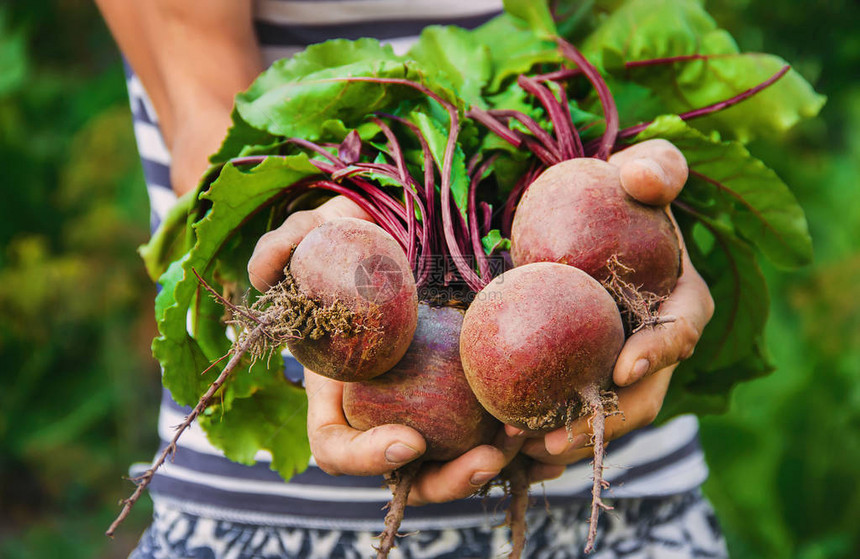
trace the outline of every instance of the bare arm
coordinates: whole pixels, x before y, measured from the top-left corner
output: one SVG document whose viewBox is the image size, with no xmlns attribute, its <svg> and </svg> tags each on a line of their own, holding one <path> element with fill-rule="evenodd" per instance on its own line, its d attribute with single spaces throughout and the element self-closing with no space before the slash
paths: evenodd
<svg viewBox="0 0 860 559">
<path fill-rule="evenodd" d="M 230 114 L 235 94 L 247 87 L 263 68 L 260 52 L 253 28 L 250 0 L 211 0 L 203 4 L 184 2 L 177 0 L 154 0 L 132 3 L 122 0 L 95 0 L 115 39 L 142 82 L 153 103 L 166 144 L 172 155 L 171 177 L 174 191 L 181 195 L 194 187 L 207 165 L 208 156 L 216 151 L 230 123 Z"/>
</svg>

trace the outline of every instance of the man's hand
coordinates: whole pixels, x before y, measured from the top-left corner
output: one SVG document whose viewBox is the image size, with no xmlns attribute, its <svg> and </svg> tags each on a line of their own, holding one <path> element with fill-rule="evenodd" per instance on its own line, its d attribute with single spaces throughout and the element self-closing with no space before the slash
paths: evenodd
<svg viewBox="0 0 860 559">
<path fill-rule="evenodd" d="M 406 426 L 393 424 L 382 425 L 366 431 L 359 431 L 349 426 L 344 415 L 342 404 L 343 383 L 326 378 L 305 370 L 305 386 L 308 399 L 308 433 L 312 453 L 319 467 L 331 475 L 378 475 L 388 473 L 420 457 L 426 451 L 426 442 L 416 430 Z M 421 467 L 410 492 L 408 504 L 414 505 L 455 500 L 470 496 L 499 474 L 502 469 L 519 451 L 524 441 L 523 437 L 507 437 L 501 427 L 495 445 L 481 445 L 448 462 L 428 462 Z M 538 477 L 546 470 L 555 473 L 547 467 L 531 472 Z"/>
<path fill-rule="evenodd" d="M 659 310 L 661 316 L 672 316 L 676 320 L 638 331 L 626 341 L 616 362 L 612 379 L 618 387 L 619 410 L 623 413 L 607 418 L 605 430 L 607 442 L 651 423 L 660 411 L 672 374 L 678 362 L 689 357 L 713 314 L 714 304 L 707 286 L 690 261 L 679 231 L 677 232 L 682 251 L 682 273 L 675 288 Z M 635 145 L 612 156 L 609 162 L 619 167 L 623 187 L 633 197 L 644 203 L 661 206 L 670 203 L 681 191 L 688 174 L 686 161 L 678 149 L 665 140 L 651 140 Z M 587 418 L 581 418 L 571 426 L 571 440 L 565 427 L 528 440 L 523 447 L 523 452 L 546 464 L 570 464 L 591 455 L 591 448 L 586 448 L 592 435 Z M 509 435 L 517 434 L 520 430 L 512 426 L 505 426 Z M 666 211 L 672 217 L 667 206 Z"/>
</svg>

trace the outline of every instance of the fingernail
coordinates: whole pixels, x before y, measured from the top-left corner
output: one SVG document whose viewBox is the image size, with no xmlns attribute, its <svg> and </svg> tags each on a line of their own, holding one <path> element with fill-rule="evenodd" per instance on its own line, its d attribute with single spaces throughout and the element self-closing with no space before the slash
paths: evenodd
<svg viewBox="0 0 860 559">
<path fill-rule="evenodd" d="M 512 438 L 520 438 L 524 436 L 525 435 L 525 431 L 521 429 L 517 429 L 517 430 L 509 432 L 508 436 Z"/>
<path fill-rule="evenodd" d="M 638 379 L 645 375 L 649 371 L 650 367 L 650 361 L 645 358 L 641 358 L 635 362 L 632 370 L 632 374 L 634 378 Z"/>
<path fill-rule="evenodd" d="M 387 461 L 397 464 L 406 462 L 414 459 L 418 457 L 420 453 L 419 451 L 402 443 L 394 443 L 385 450 L 385 457 Z"/>
<path fill-rule="evenodd" d="M 470 479 L 470 484 L 474 486 L 482 486 L 490 481 L 498 475 L 499 471 L 480 471 L 475 473 L 474 473 Z"/>
<path fill-rule="evenodd" d="M 665 170 L 659 162 L 652 158 L 638 158 L 634 160 L 636 163 L 652 172 L 664 184 L 668 182 L 668 178 Z"/>
</svg>

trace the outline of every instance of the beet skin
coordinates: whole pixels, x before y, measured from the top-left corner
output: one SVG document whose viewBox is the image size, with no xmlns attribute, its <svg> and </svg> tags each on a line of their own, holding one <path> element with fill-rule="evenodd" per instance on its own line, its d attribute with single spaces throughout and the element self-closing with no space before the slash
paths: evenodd
<svg viewBox="0 0 860 559">
<path fill-rule="evenodd" d="M 451 307 L 434 307 L 421 302 L 418 312 L 418 325 L 411 343 L 405 355 L 395 367 L 383 375 L 367 381 L 345 384 L 343 396 L 344 411 L 349 424 L 358 430 L 367 430 L 376 426 L 392 423 L 407 425 L 419 431 L 427 441 L 427 450 L 422 459 L 448 461 L 479 445 L 490 443 L 500 426 L 480 405 L 468 385 L 460 362 L 459 337 L 464 311 Z"/>
<path fill-rule="evenodd" d="M 288 349 L 301 364 L 319 374 L 340 381 L 360 381 L 384 373 L 396 364 L 406 352 L 417 324 L 417 291 L 412 272 L 403 250 L 393 237 L 373 223 L 355 218 L 337 218 L 321 225 L 309 233 L 294 250 L 289 265 L 289 271 L 300 291 L 319 306 L 328 307 L 338 303 L 352 315 L 351 322 L 355 331 L 348 334 L 330 332 L 315 340 L 308 336 L 287 341 Z"/>
<path fill-rule="evenodd" d="M 623 189 L 617 167 L 594 158 L 575 158 L 552 166 L 531 183 L 517 206 L 511 233 L 513 263 L 518 266 L 535 262 L 559 262 L 580 268 L 601 282 L 609 278 L 610 274 L 607 263 L 614 255 L 622 266 L 633 269 L 633 273 L 619 273 L 620 278 L 643 290 L 664 297 L 672 291 L 680 274 L 681 258 L 680 248 L 673 223 L 662 208 L 644 205 L 631 198 Z"/>
<path fill-rule="evenodd" d="M 615 362 L 624 342 L 624 333 L 621 317 L 612 297 L 597 281 L 581 270 L 568 265 L 544 262 L 525 265 L 512 269 L 497 277 L 480 292 L 467 311 L 460 336 L 460 354 L 468 381 L 481 404 L 500 421 L 525 429 L 547 431 L 563 427 L 578 416 L 583 408 L 583 393 L 609 388 Z"/>
</svg>

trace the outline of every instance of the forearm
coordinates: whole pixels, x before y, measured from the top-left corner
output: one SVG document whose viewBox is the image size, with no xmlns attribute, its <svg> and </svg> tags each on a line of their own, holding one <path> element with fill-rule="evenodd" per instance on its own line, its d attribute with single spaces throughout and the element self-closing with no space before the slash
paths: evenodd
<svg viewBox="0 0 860 559">
<path fill-rule="evenodd" d="M 95 0 L 115 39 L 151 98 L 167 147 L 173 152 L 177 142 L 199 144 L 194 154 L 215 151 L 229 123 L 229 116 L 235 94 L 246 88 L 262 69 L 262 60 L 253 27 L 250 0 L 211 0 L 205 3 L 191 3 L 174 0 L 152 0 L 148 2 L 129 3 L 124 0 Z M 204 159 L 189 165 L 198 173 L 206 158 L 198 156 L 191 159 Z M 186 190 L 190 185 L 183 185 L 180 190 Z"/>
</svg>

